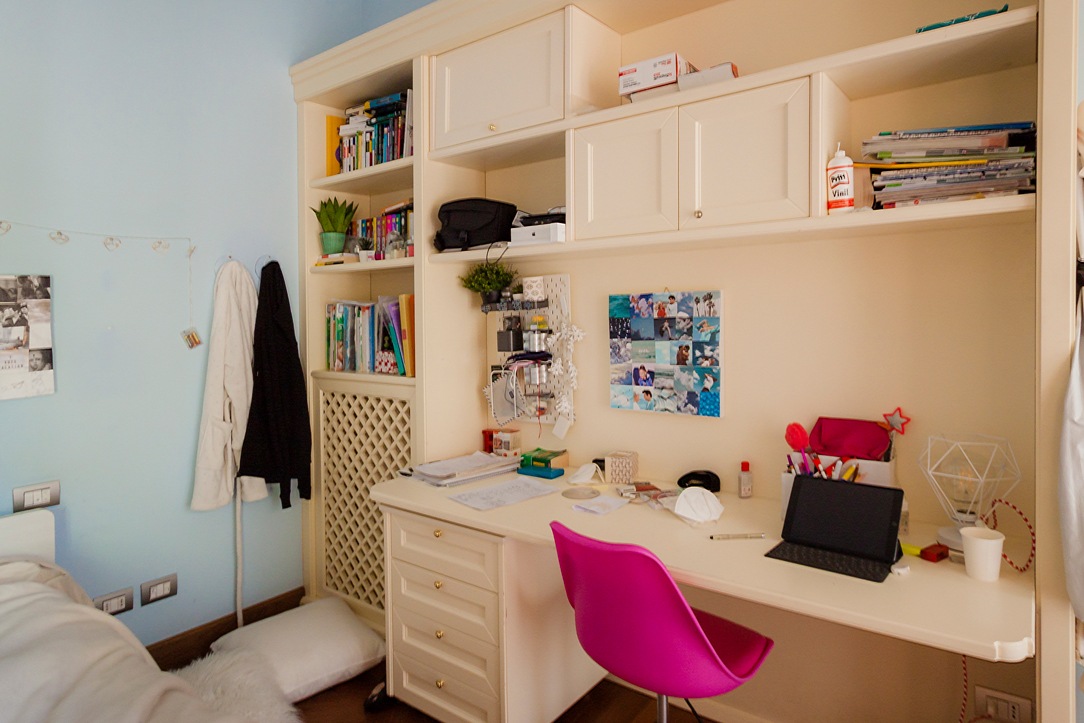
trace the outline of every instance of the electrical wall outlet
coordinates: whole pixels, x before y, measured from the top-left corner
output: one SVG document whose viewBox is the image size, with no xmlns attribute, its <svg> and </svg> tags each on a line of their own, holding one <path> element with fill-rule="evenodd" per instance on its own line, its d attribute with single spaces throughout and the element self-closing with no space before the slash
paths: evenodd
<svg viewBox="0 0 1084 723">
<path fill-rule="evenodd" d="M 99 609 L 110 614 L 115 615 L 134 609 L 134 590 L 131 586 L 127 588 L 93 598 L 93 604 Z"/>
<path fill-rule="evenodd" d="M 989 719 L 1003 723 L 1032 723 L 1032 701 L 1028 699 L 982 687 L 975 686 L 975 697 L 976 713 Z"/>
<path fill-rule="evenodd" d="M 12 490 L 13 500 L 13 512 L 18 512 L 28 509 L 57 505 L 60 501 L 60 485 L 59 480 L 53 480 L 48 482 L 16 488 Z"/>
<path fill-rule="evenodd" d="M 141 584 L 141 605 L 146 605 L 177 594 L 177 573 L 172 574 L 153 580 L 148 581 Z"/>
</svg>

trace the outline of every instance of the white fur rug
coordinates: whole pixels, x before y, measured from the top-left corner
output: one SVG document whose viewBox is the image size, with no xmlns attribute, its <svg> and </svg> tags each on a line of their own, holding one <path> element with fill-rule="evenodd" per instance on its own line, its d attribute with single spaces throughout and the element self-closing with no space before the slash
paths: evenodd
<svg viewBox="0 0 1084 723">
<path fill-rule="evenodd" d="M 196 689 L 202 699 L 218 711 L 242 716 L 255 723 L 301 723 L 302 719 L 295 708 L 287 699 L 277 682 L 270 664 L 262 654 L 252 651 L 238 650 L 212 653 L 175 672 Z"/>
</svg>

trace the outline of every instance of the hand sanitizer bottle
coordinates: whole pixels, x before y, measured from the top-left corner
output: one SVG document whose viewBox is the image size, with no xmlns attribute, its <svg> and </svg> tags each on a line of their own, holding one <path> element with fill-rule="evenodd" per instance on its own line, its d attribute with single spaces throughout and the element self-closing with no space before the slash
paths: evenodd
<svg viewBox="0 0 1084 723">
<path fill-rule="evenodd" d="M 748 498 L 752 496 L 752 487 L 753 483 L 752 476 L 750 469 L 750 463 L 747 461 L 741 461 L 741 470 L 739 474 L 739 497 L 744 498 Z"/>
</svg>

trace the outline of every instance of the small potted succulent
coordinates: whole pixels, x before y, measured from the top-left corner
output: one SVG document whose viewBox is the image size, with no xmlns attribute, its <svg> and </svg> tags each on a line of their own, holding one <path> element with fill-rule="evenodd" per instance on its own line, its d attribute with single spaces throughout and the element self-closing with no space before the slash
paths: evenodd
<svg viewBox="0 0 1084 723">
<path fill-rule="evenodd" d="M 469 269 L 466 275 L 460 277 L 463 286 L 469 290 L 480 294 L 484 303 L 494 303 L 500 300 L 500 292 L 511 285 L 516 278 L 517 272 L 506 264 L 498 261 L 485 261 L 476 264 Z"/>
<path fill-rule="evenodd" d="M 345 242 L 347 232 L 357 210 L 356 204 L 352 202 L 346 203 L 341 202 L 336 198 L 331 198 L 321 202 L 318 208 L 311 208 L 320 223 L 321 229 L 321 241 L 324 254 L 342 253 Z"/>
</svg>

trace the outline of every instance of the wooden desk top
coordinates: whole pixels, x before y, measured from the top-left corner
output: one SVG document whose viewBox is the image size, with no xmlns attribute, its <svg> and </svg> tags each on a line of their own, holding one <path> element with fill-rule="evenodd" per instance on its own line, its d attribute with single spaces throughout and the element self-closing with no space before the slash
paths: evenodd
<svg viewBox="0 0 1084 723">
<path fill-rule="evenodd" d="M 482 512 L 447 498 L 461 492 L 482 488 L 516 477 L 504 475 L 443 489 L 409 478 L 398 478 L 373 486 L 370 497 L 383 506 L 409 511 L 509 538 L 553 546 L 549 522 L 555 519 L 583 534 L 607 541 L 639 544 L 652 550 L 666 565 L 679 583 L 897 638 L 991 661 L 1018 662 L 1035 655 L 1035 601 L 1033 573 L 1022 574 L 1003 564 L 999 581 L 990 584 L 968 578 L 962 565 L 946 560 L 936 563 L 905 555 L 911 572 L 876 583 L 763 557 L 781 538 L 780 500 L 759 498 L 743 499 L 725 492 L 718 495 L 725 509 L 718 521 L 694 527 L 666 510 L 656 510 L 642 504 L 630 504 L 603 516 L 572 509 L 575 501 L 557 493 Z M 912 524 L 906 541 L 924 545 L 935 540 L 936 526 Z M 711 533 L 766 532 L 765 539 L 711 541 Z M 560 492 L 570 486 L 559 479 L 551 482 Z M 597 485 L 604 495 L 617 494 L 605 485 Z"/>
</svg>

